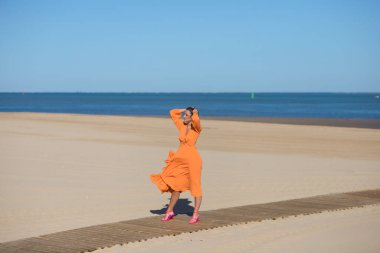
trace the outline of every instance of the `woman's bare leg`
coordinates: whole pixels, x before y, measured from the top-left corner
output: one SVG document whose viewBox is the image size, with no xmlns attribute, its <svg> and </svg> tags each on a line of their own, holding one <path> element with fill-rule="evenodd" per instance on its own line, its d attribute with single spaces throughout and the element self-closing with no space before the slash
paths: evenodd
<svg viewBox="0 0 380 253">
<path fill-rule="evenodd" d="M 192 215 L 195 217 L 200 216 L 196 213 L 198 212 L 201 205 L 202 200 L 202 196 L 197 196 L 199 197 L 194 197 L 195 207 L 194 205 L 194 210 L 195 214 Z"/>
<path fill-rule="evenodd" d="M 168 208 L 167 207 L 167 212 L 172 212 L 174 208 L 174 207 L 178 200 L 180 196 L 180 192 L 178 191 L 174 191 L 171 193 L 171 197 Z"/>
</svg>

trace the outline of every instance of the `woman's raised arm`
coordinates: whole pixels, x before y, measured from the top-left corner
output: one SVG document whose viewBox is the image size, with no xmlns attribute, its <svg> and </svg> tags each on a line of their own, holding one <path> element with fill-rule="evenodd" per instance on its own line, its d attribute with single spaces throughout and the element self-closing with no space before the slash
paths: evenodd
<svg viewBox="0 0 380 253">
<path fill-rule="evenodd" d="M 202 129 L 199 116 L 198 114 L 198 110 L 196 109 L 193 110 L 192 120 L 192 124 L 194 128 L 196 131 L 196 132 L 200 133 Z"/>
<path fill-rule="evenodd" d="M 181 112 L 182 114 L 183 109 L 174 109 L 170 110 L 170 115 L 174 123 L 179 130 L 180 130 L 180 129 L 182 125 L 181 116 Z"/>
</svg>

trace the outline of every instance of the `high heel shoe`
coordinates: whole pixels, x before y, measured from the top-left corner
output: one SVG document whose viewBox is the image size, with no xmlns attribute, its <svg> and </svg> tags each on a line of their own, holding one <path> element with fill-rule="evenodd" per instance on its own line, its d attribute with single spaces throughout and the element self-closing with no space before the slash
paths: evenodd
<svg viewBox="0 0 380 253">
<path fill-rule="evenodd" d="M 174 219 L 175 214 L 173 213 L 175 212 L 166 212 L 166 213 L 165 217 L 160 220 L 163 221 L 169 221 L 170 219 Z"/>
<path fill-rule="evenodd" d="M 195 224 L 199 222 L 200 220 L 199 216 L 199 212 L 198 211 L 194 211 L 193 214 L 193 216 L 188 223 L 191 224 Z M 194 214 L 198 214 L 198 216 L 196 217 L 194 217 Z"/>
</svg>

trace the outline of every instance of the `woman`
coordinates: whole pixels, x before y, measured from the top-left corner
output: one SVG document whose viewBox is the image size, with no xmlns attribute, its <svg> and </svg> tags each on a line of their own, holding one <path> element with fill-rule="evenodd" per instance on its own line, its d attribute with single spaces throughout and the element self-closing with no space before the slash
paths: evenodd
<svg viewBox="0 0 380 253">
<path fill-rule="evenodd" d="M 198 110 L 192 107 L 189 107 L 185 109 L 172 109 L 170 112 L 171 117 L 179 131 L 179 138 L 180 144 L 178 149 L 175 153 L 169 150 L 169 154 L 165 162 L 167 164 L 163 169 L 161 174 L 155 174 L 150 176 L 152 182 L 156 184 L 159 189 L 162 193 L 167 192 L 171 192 L 171 197 L 166 214 L 162 221 L 168 221 L 174 218 L 175 215 L 173 211 L 174 207 L 178 200 L 181 192 L 189 190 L 194 198 L 195 205 L 193 215 L 188 224 L 194 224 L 199 222 L 199 210 L 202 199 L 201 180 L 202 160 L 196 148 L 195 144 L 202 129 L 198 113 Z M 181 115 L 184 111 L 184 118 L 181 122 Z"/>
</svg>

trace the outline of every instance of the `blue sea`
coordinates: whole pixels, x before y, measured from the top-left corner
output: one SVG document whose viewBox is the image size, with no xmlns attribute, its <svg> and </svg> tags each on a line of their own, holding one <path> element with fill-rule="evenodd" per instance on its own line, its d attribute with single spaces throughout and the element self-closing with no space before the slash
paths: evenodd
<svg viewBox="0 0 380 253">
<path fill-rule="evenodd" d="M 375 93 L 0 93 L 0 112 L 35 112 L 89 114 L 116 115 L 167 116 L 170 108 L 184 108 L 190 106 L 197 107 L 201 116 L 254 117 L 285 118 L 322 118 L 345 119 L 380 119 L 380 93 Z"/>
</svg>

